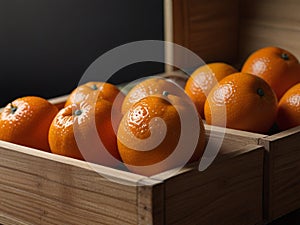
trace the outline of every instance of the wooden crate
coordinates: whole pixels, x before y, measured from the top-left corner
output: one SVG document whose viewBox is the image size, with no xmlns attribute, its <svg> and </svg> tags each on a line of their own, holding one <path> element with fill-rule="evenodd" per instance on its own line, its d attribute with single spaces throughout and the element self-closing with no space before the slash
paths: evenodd
<svg viewBox="0 0 300 225">
<path fill-rule="evenodd" d="M 300 172 L 300 126 L 272 135 L 266 135 L 230 129 L 226 129 L 226 134 L 229 138 L 245 144 L 256 144 L 264 146 L 265 151 L 264 164 L 264 218 L 265 222 L 269 222 L 300 208 L 300 182 L 299 178 Z M 219 129 L 215 127 L 214 130 L 216 131 Z"/>
<path fill-rule="evenodd" d="M 229 63 L 240 69 L 243 62 L 250 53 L 260 48 L 268 46 L 278 46 L 291 51 L 300 59 L 300 46 L 299 42 L 300 38 L 300 5 L 298 1 L 292 0 L 223 0 L 225 1 L 213 0 L 208 1 L 202 0 L 165 0 L 165 9 L 167 17 L 165 21 L 166 27 L 165 34 L 166 40 L 171 41 L 184 46 L 195 52 L 206 62 L 210 62 L 221 61 Z M 299 178 L 300 172 L 300 127 L 269 136 L 242 132 L 227 129 L 227 131 L 233 137 L 247 143 L 260 144 L 264 146 L 266 151 L 264 177 L 264 217 L 266 221 L 271 221 L 292 211 L 300 208 L 300 182 Z M 167 49 L 166 57 L 171 57 L 176 58 L 172 49 Z M 167 66 L 166 71 L 172 71 L 173 67 Z"/>
<path fill-rule="evenodd" d="M 45 224 L 75 224 L 123 224 L 196 224 L 253 225 L 262 223 L 262 214 L 263 168 L 264 152 L 263 147 L 234 140 L 230 135 L 225 135 L 221 150 L 215 161 L 207 170 L 200 172 L 197 164 L 189 165 L 170 177 L 168 175 L 169 171 L 149 177 L 134 174 L 129 172 L 97 165 L 91 166 L 86 162 L 25 147 L 6 142 L 0 140 L 0 223 L 12 225 Z M 216 140 L 220 138 L 219 130 L 214 130 L 207 126 L 207 135 Z M 51 101 L 58 104 L 66 97 L 62 97 Z"/>
</svg>

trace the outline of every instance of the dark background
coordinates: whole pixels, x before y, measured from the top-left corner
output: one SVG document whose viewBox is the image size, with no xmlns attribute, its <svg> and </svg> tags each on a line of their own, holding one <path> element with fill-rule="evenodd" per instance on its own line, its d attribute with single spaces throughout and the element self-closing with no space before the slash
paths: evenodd
<svg viewBox="0 0 300 225">
<path fill-rule="evenodd" d="M 0 0 L 0 106 L 4 106 L 10 101 L 20 96 L 33 95 L 49 98 L 67 94 L 76 87 L 83 73 L 92 62 L 102 54 L 115 47 L 133 41 L 149 39 L 158 40 L 163 40 L 163 0 L 144 1 L 138 0 L 31 0 Z M 163 65 L 156 63 L 140 63 L 126 67 L 114 75 L 109 81 L 115 84 L 127 82 L 142 76 L 163 72 Z"/>
</svg>

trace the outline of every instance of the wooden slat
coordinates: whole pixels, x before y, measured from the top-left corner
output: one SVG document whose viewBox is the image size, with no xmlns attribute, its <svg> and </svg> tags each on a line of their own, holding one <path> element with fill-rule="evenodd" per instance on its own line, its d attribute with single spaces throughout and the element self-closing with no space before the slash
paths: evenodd
<svg viewBox="0 0 300 225">
<path fill-rule="evenodd" d="M 31 224 L 136 224 L 138 220 L 137 211 L 137 189 L 136 184 L 145 177 L 96 165 L 92 167 L 88 164 L 81 161 L 44 152 L 4 142 L 0 142 L 0 207 L 1 215 L 9 215 L 9 217 L 1 220 L 13 221 L 18 220 Z M 123 184 L 108 179 L 103 175 L 109 175 L 111 179 L 115 178 L 125 183 Z"/>
<path fill-rule="evenodd" d="M 251 144 L 259 144 L 259 140 L 265 137 L 267 137 L 267 135 L 250 132 L 238 130 L 227 128 L 223 128 L 215 126 L 213 126 L 205 124 L 205 127 L 206 133 L 209 137 L 211 135 L 216 138 L 223 137 L 226 139 L 227 144 L 229 147 L 231 143 L 233 145 L 240 144 L 244 145 Z"/>
<path fill-rule="evenodd" d="M 300 21 L 299 17 L 300 5 L 298 0 L 267 0 L 261 1 L 245 0 L 241 0 L 240 27 L 240 36 L 239 45 L 241 62 L 243 62 L 250 53 L 260 48 L 268 46 L 278 46 L 289 50 L 296 55 L 296 57 L 300 58 L 300 47 L 299 43 L 300 35 Z"/>
<path fill-rule="evenodd" d="M 208 1 L 202 0 L 173 0 L 172 8 L 173 14 L 173 36 L 171 40 L 178 44 L 188 48 L 197 54 L 206 62 L 217 61 L 234 62 L 237 56 L 238 36 L 239 0 L 227 0 L 223 1 L 215 0 Z M 180 57 L 175 52 L 174 53 L 174 57 Z"/>
<path fill-rule="evenodd" d="M 252 150 L 238 156 L 224 160 L 217 161 L 210 167 L 206 170 L 202 172 L 195 170 L 191 170 L 179 176 L 171 178 L 165 182 L 166 214 L 166 224 L 208 224 L 213 225 L 228 224 L 232 225 L 237 224 L 251 225 L 261 223 L 262 221 L 262 186 L 263 164 L 263 148 L 256 146 L 248 147 L 253 149 Z"/>
<path fill-rule="evenodd" d="M 266 219 L 270 221 L 286 214 L 300 208 L 300 179 L 299 181 L 300 173 L 300 126 L 262 139 L 261 143 L 267 151 L 268 163 L 266 163 L 265 172 L 266 177 L 265 182 L 266 193 L 265 214 Z"/>
<path fill-rule="evenodd" d="M 157 180 L 151 178 L 147 178 L 140 181 L 137 188 L 138 188 L 138 225 L 147 225 L 151 224 L 156 225 L 165 224 L 165 217 L 164 219 L 165 214 L 164 189 L 164 185 L 163 181 Z"/>
<path fill-rule="evenodd" d="M 173 42 L 173 32 L 174 26 L 173 28 L 174 22 L 173 24 L 174 17 L 180 16 L 176 13 L 173 18 L 173 0 L 164 0 L 164 40 L 169 42 Z M 166 61 L 171 60 L 169 61 L 173 62 L 173 48 L 167 47 L 166 45 L 165 50 L 165 57 Z M 173 71 L 173 66 L 169 64 L 165 64 L 165 72 L 169 72 Z"/>
</svg>

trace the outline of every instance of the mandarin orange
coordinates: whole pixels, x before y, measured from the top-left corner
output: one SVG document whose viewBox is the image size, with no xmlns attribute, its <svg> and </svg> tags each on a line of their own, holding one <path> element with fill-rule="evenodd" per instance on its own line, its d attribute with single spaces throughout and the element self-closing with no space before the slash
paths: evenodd
<svg viewBox="0 0 300 225">
<path fill-rule="evenodd" d="M 203 153 L 205 145 L 205 133 L 203 123 L 193 104 L 187 96 L 183 98 L 169 94 L 164 93 L 164 95 L 155 95 L 144 97 L 134 104 L 127 112 L 122 119 L 117 134 L 118 146 L 121 157 L 129 170 L 136 173 L 148 176 L 179 166 L 189 161 L 190 162 L 198 160 Z M 197 122 L 199 125 L 199 134 L 197 132 Z M 190 130 L 193 125 L 194 129 L 191 134 Z M 184 132 L 186 138 L 181 138 Z"/>
<path fill-rule="evenodd" d="M 30 147 L 49 152 L 50 150 L 48 142 L 48 134 L 49 128 L 53 119 L 56 115 L 58 111 L 58 108 L 45 99 L 40 97 L 34 96 L 25 96 L 17 99 L 8 104 L 3 110 L 0 115 L 0 140 L 2 140 Z"/>
<path fill-rule="evenodd" d="M 120 111 L 121 111 L 122 102 L 123 102 L 125 96 L 124 95 L 118 88 L 118 87 L 112 84 L 105 82 L 95 81 L 91 81 L 86 83 L 79 86 L 72 91 L 67 100 L 65 104 L 65 106 L 67 106 L 73 103 L 78 104 L 84 101 L 85 101 L 89 100 L 91 104 L 95 103 L 99 99 L 103 99 L 108 101 L 114 104 L 114 106 L 115 110 Z M 92 99 L 95 102 L 91 102 Z"/>
<path fill-rule="evenodd" d="M 295 84 L 300 82 L 300 66 L 297 58 L 290 52 L 284 49 L 277 47 L 266 47 L 258 50 L 252 53 L 246 60 L 242 68 L 241 72 L 253 74 L 258 76 L 264 79 L 271 87 L 275 92 L 279 101 L 286 91 Z"/>
<path fill-rule="evenodd" d="M 219 81 L 225 77 L 236 72 L 239 72 L 235 68 L 228 64 L 220 62 L 212 63 L 200 67 L 193 72 L 187 81 L 185 87 L 185 91 L 194 103 L 196 107 L 202 118 L 204 118 L 204 105 L 207 97 L 210 91 L 217 83 Z"/>
<path fill-rule="evenodd" d="M 300 125 L 300 82 L 289 89 L 283 96 L 280 100 L 279 103 L 278 107 L 277 124 L 279 128 L 279 129 L 284 130 Z"/>
<path fill-rule="evenodd" d="M 90 104 L 88 100 L 76 104 L 74 103 L 60 110 L 56 117 L 54 119 L 49 130 L 49 142 L 51 150 L 53 153 L 78 159 L 113 167 L 119 164 L 121 159 L 117 149 L 117 144 L 115 132 L 113 126 L 113 120 L 119 121 L 121 118 L 113 118 L 120 116 L 112 114 L 112 103 L 104 99 L 98 99 L 95 104 Z"/>
<path fill-rule="evenodd" d="M 125 114 L 134 103 L 147 96 L 152 95 L 163 93 L 163 91 L 166 91 L 173 95 L 177 95 L 177 94 L 181 95 L 183 94 L 182 89 L 179 85 L 172 81 L 168 79 L 161 77 L 150 77 L 140 82 L 133 87 L 126 95 L 122 105 L 122 113 Z"/>
<path fill-rule="evenodd" d="M 277 99 L 275 93 L 267 83 L 261 78 L 252 74 L 242 73 L 235 73 L 228 76 L 221 80 L 211 91 L 205 104 L 205 117 L 208 124 L 223 126 L 226 124 L 226 127 L 236 129 L 261 133 L 267 133 L 275 121 L 277 110 Z"/>
</svg>

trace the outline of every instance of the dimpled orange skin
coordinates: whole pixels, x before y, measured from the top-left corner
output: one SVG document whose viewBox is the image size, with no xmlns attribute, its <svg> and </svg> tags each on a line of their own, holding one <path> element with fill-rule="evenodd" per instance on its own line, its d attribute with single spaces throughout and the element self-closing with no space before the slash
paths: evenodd
<svg viewBox="0 0 300 225">
<path fill-rule="evenodd" d="M 97 101 L 99 99 L 104 99 L 112 103 L 116 104 L 116 108 L 119 112 L 121 109 L 122 103 L 125 97 L 123 93 L 114 85 L 109 83 L 103 82 L 92 81 L 81 85 L 74 89 L 69 96 L 65 104 L 65 106 L 67 106 L 73 103 L 78 104 L 84 101 L 91 100 Z"/>
<path fill-rule="evenodd" d="M 285 130 L 300 125 L 300 82 L 289 89 L 283 96 L 279 102 L 278 107 L 277 124 L 280 130 Z"/>
<path fill-rule="evenodd" d="M 116 135 L 113 129 L 111 113 L 112 107 L 112 103 L 101 98 L 93 107 L 86 102 L 82 102 L 79 104 L 71 104 L 60 110 L 56 117 L 54 119 L 49 130 L 49 142 L 52 154 L 53 153 L 99 164 L 112 167 L 117 165 L 121 159 L 117 149 Z M 101 140 L 103 146 L 99 145 L 97 140 Z M 96 127 L 96 134 L 91 127 Z M 79 146 L 77 142 L 81 142 Z"/>
<path fill-rule="evenodd" d="M 288 51 L 281 48 L 275 47 L 267 47 L 258 50 L 251 54 L 245 62 L 242 68 L 241 72 L 253 74 L 258 76 L 264 79 L 273 89 L 277 96 L 278 101 L 286 91 L 291 87 L 296 84 L 300 82 L 300 66 L 297 58 L 293 54 Z"/>
<path fill-rule="evenodd" d="M 142 81 L 133 87 L 126 95 L 122 105 L 122 114 L 125 114 L 134 103 L 147 96 L 151 95 L 160 94 L 164 92 L 162 91 L 166 91 L 173 95 L 177 95 L 182 96 L 183 92 L 181 87 L 173 82 L 164 78 L 158 77 L 152 77 Z"/>
<path fill-rule="evenodd" d="M 216 85 L 218 81 L 231 74 L 238 72 L 234 67 L 225 63 L 219 62 L 211 63 L 200 67 L 193 72 L 187 82 L 185 86 L 185 91 L 194 103 L 196 107 L 202 118 L 204 118 L 204 105 L 207 97 L 211 89 Z"/>
<path fill-rule="evenodd" d="M 146 97 L 140 100 L 132 106 L 122 119 L 118 131 L 118 146 L 121 157 L 124 163 L 126 163 L 129 170 L 136 173 L 148 176 L 170 169 L 180 164 L 183 157 L 162 166 L 149 169 L 141 167 L 137 169 L 129 166 L 148 166 L 160 162 L 170 156 L 177 146 L 181 130 L 180 118 L 176 108 L 172 105 L 177 105 L 179 110 L 184 113 L 191 113 L 192 108 L 194 113 L 197 113 L 191 102 L 187 104 L 184 99 L 176 96 L 168 95 L 169 102 L 160 95 Z M 200 132 L 197 145 L 195 150 L 189 161 L 190 162 L 199 160 L 203 153 L 205 145 L 205 132 L 203 123 L 200 117 L 199 118 Z M 158 137 L 151 140 L 147 139 L 151 134 L 150 129 L 157 126 L 157 130 L 154 129 L 154 132 L 159 132 L 160 128 L 156 125 L 156 118 L 160 118 L 165 122 L 167 130 L 165 135 L 162 141 L 158 141 Z M 160 143 L 153 148 L 149 147 L 150 151 L 141 151 L 141 149 L 146 146 L 151 146 L 155 143 Z M 131 143 L 134 145 L 134 149 L 126 145 L 123 140 Z M 135 137 L 143 141 L 141 143 L 135 142 Z M 152 120 L 155 124 L 150 124 Z M 181 152 L 180 154 L 185 154 L 185 152 Z M 158 136 L 162 136 L 159 133 Z"/>
<path fill-rule="evenodd" d="M 45 151 L 50 152 L 48 141 L 48 131 L 51 123 L 53 119 L 56 115 L 58 111 L 57 107 L 53 105 L 45 99 L 40 97 L 34 96 L 27 96 L 25 97 L 19 98 L 8 104 L 3 110 L 0 115 L 0 140 L 2 140 L 34 148 Z"/>
<path fill-rule="evenodd" d="M 222 126 L 224 118 L 226 122 L 226 127 L 235 129 L 261 133 L 267 133 L 275 121 L 277 110 L 277 99 L 275 93 L 265 81 L 259 77 L 254 75 L 243 73 L 236 73 L 223 78 L 211 91 L 205 104 L 205 112 L 206 122 L 209 124 L 218 125 Z M 223 107 L 226 107 L 226 117 L 224 114 Z"/>
</svg>

